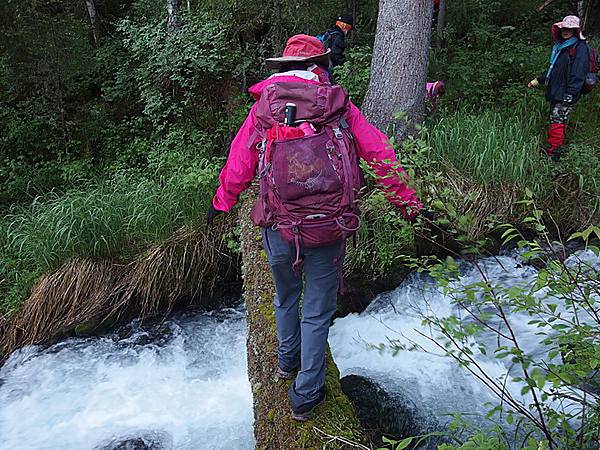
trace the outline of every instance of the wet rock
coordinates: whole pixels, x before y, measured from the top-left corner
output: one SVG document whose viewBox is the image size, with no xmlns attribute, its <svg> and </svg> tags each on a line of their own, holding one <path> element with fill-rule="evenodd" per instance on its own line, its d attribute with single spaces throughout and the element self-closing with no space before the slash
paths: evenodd
<svg viewBox="0 0 600 450">
<path fill-rule="evenodd" d="M 131 440 L 122 441 L 108 447 L 105 447 L 106 450 L 110 449 L 111 450 L 149 450 L 155 448 L 155 446 L 150 444 L 150 445 L 145 442 L 143 438 L 129 439 Z"/>
<path fill-rule="evenodd" d="M 152 319 L 145 322 L 137 319 L 128 324 L 121 327 L 113 333 L 112 338 L 114 341 L 127 346 L 145 346 L 151 344 L 161 347 L 165 346 L 173 337 L 176 331 L 177 331 L 173 325 L 164 323 L 164 321 L 157 319 Z"/>
<path fill-rule="evenodd" d="M 376 297 L 382 293 L 392 290 L 402 282 L 408 273 L 407 269 L 399 264 L 383 276 L 374 278 L 362 272 L 348 273 L 344 274 L 344 282 L 345 286 L 344 293 L 338 296 L 338 307 L 335 317 L 343 317 L 352 313 L 362 313 Z"/>
<path fill-rule="evenodd" d="M 172 449 L 171 440 L 167 434 L 158 432 L 151 432 L 138 437 L 125 437 L 115 438 L 107 444 L 103 444 L 94 450 L 165 450 Z"/>
<path fill-rule="evenodd" d="M 362 424 L 371 434 L 372 441 L 379 446 L 383 446 L 382 436 L 394 439 L 401 439 L 412 436 L 422 435 L 443 430 L 442 426 L 433 414 L 418 407 L 408 394 L 396 388 L 395 392 L 390 392 L 377 382 L 367 376 L 357 375 L 348 375 L 341 379 L 342 390 L 349 398 L 357 411 L 358 417 Z M 440 441 L 438 437 L 429 437 L 417 448 L 435 450 Z"/>
</svg>

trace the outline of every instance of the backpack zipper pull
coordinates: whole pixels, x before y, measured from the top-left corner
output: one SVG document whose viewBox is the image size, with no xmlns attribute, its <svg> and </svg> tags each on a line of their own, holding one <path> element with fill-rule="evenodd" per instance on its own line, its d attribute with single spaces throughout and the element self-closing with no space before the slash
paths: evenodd
<svg viewBox="0 0 600 450">
<path fill-rule="evenodd" d="M 337 139 L 343 139 L 343 135 L 340 129 L 336 127 L 337 128 L 333 128 L 333 130 L 332 130 L 334 134 Z"/>
</svg>

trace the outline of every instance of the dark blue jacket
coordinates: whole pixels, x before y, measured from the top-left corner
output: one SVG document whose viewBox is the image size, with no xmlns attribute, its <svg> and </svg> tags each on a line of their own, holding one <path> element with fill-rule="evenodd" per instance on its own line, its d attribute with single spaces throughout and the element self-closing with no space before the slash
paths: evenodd
<svg viewBox="0 0 600 450">
<path fill-rule="evenodd" d="M 573 47 L 563 49 L 560 53 L 547 83 L 545 73 L 537 79 L 541 83 L 546 83 L 546 99 L 552 104 L 558 103 L 563 101 L 565 95 L 568 94 L 573 97 L 573 101 L 577 101 L 580 97 L 582 88 L 589 69 L 589 64 L 588 47 L 586 42 L 580 40 L 574 45 L 575 50 L 569 50 Z"/>
<path fill-rule="evenodd" d="M 324 44 L 325 48 L 331 49 L 331 56 L 330 54 L 331 66 L 332 68 L 341 65 L 345 63 L 345 57 L 344 53 L 346 48 L 346 37 L 341 28 L 336 26 L 325 33 L 326 37 Z"/>
</svg>

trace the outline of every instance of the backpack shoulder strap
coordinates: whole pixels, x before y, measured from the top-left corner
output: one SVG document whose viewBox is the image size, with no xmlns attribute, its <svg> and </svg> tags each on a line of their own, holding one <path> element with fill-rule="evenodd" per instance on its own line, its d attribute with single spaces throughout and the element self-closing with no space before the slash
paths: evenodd
<svg viewBox="0 0 600 450">
<path fill-rule="evenodd" d="M 323 41 L 322 41 L 325 48 L 329 48 L 330 42 L 335 35 L 338 34 L 343 35 L 343 34 L 340 30 L 336 29 L 330 29 L 323 33 Z"/>
</svg>

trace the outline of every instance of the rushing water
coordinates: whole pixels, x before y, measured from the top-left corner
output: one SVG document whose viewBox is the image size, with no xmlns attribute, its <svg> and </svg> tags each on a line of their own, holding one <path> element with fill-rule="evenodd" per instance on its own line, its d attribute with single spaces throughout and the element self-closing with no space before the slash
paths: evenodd
<svg viewBox="0 0 600 450">
<path fill-rule="evenodd" d="M 47 348 L 28 347 L 14 353 L 0 370 L 0 450 L 48 450 L 229 449 L 249 449 L 254 447 L 252 403 L 245 356 L 246 323 L 243 310 L 228 309 L 219 312 L 179 314 L 163 324 L 144 325 L 134 322 L 104 337 L 69 339 Z M 422 274 L 413 274 L 395 290 L 377 298 L 365 312 L 336 320 L 330 332 L 330 342 L 335 360 L 343 374 L 367 375 L 389 391 L 403 393 L 426 416 L 437 417 L 442 424 L 448 420 L 447 414 L 458 412 L 476 413 L 470 420 L 483 420 L 484 403 L 497 401 L 479 382 L 447 357 L 433 355 L 440 351 L 419 333 L 430 334 L 421 323 L 421 316 L 432 312 L 441 317 L 456 313 L 450 299 L 438 291 L 433 280 Z M 520 261 L 518 255 L 512 254 L 479 261 L 490 281 L 508 286 L 533 283 L 537 272 Z M 532 354 L 541 354 L 542 349 L 527 316 L 512 315 L 511 319 L 522 346 Z M 502 380 L 510 370 L 506 361 L 478 354 L 477 361 L 491 377 Z M 372 345 L 396 340 L 416 342 L 426 350 L 404 351 L 394 355 L 389 351 L 374 350 Z M 464 263 L 460 283 L 468 284 L 480 279 L 479 272 Z M 583 257 L 596 270 L 600 270 L 600 259 L 587 252 L 571 258 L 570 264 Z M 515 398 L 520 396 L 520 386 L 507 383 Z M 497 343 L 493 336 L 487 336 L 493 349 Z"/>
<path fill-rule="evenodd" d="M 469 413 L 472 421 L 484 421 L 484 413 L 490 408 L 484 404 L 488 402 L 497 404 L 498 400 L 482 383 L 464 369 L 459 368 L 452 358 L 440 356 L 440 349 L 432 342 L 422 335 L 431 336 L 431 331 L 421 323 L 423 315 L 446 317 L 457 312 L 450 299 L 437 289 L 434 281 L 426 275 L 414 273 L 410 276 L 394 291 L 381 295 L 362 314 L 353 314 L 336 320 L 331 330 L 329 340 L 334 358 L 343 376 L 351 374 L 366 376 L 378 382 L 388 391 L 395 391 L 409 397 L 409 401 L 423 411 L 437 417 L 441 423 L 448 422 L 452 413 Z M 516 285 L 533 285 L 537 273 L 534 268 L 523 264 L 518 255 L 512 254 L 482 259 L 478 262 L 491 283 L 510 287 Z M 546 356 L 540 342 L 543 337 L 536 334 L 537 329 L 528 323 L 532 318 L 524 314 L 514 314 L 509 317 L 522 348 L 536 357 Z M 488 355 L 476 355 L 476 360 L 488 375 L 500 381 L 519 367 L 511 366 L 509 358 L 502 360 L 494 358 L 494 352 L 489 350 Z M 567 260 L 567 264 L 577 264 L 583 261 L 591 270 L 600 270 L 600 260 L 590 252 L 580 252 Z M 459 284 L 467 285 L 481 280 L 481 275 L 471 264 L 462 263 Z M 394 341 L 405 343 L 417 343 L 421 349 L 396 353 L 390 350 Z M 521 396 L 521 384 L 508 382 L 507 387 L 513 396 L 527 403 L 528 399 Z M 483 341 L 492 351 L 498 345 L 497 336 L 488 333 L 482 336 Z M 381 350 L 373 347 L 382 343 L 388 348 Z M 535 295 L 544 296 L 546 292 L 540 291 Z"/>
<path fill-rule="evenodd" d="M 225 310 L 213 314 L 190 313 L 178 315 L 161 326 L 141 326 L 135 322 L 113 334 L 98 338 L 70 339 L 47 348 L 29 347 L 13 354 L 0 371 L 0 450 L 39 450 L 136 449 L 145 448 L 168 449 L 249 449 L 254 447 L 252 399 L 247 373 L 245 348 L 246 324 L 243 310 Z"/>
</svg>

